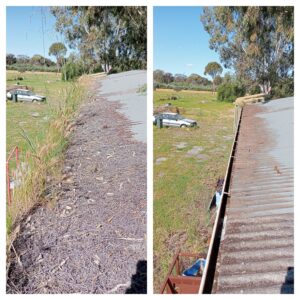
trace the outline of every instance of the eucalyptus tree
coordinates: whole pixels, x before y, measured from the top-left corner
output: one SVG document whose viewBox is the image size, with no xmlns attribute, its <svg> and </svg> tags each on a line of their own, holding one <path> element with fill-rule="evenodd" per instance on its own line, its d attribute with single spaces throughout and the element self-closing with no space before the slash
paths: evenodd
<svg viewBox="0 0 300 300">
<path fill-rule="evenodd" d="M 165 72 L 162 70 L 156 69 L 158 70 L 154 70 L 153 74 L 153 78 L 154 82 L 159 83 L 164 83 L 164 78 Z"/>
<path fill-rule="evenodd" d="M 6 65 L 11 65 L 16 63 L 17 61 L 17 59 L 15 55 L 10 53 L 8 54 L 6 54 Z"/>
<path fill-rule="evenodd" d="M 186 75 L 177 73 L 177 74 L 174 75 L 174 82 L 181 83 L 182 83 L 186 82 L 187 78 L 187 77 Z"/>
<path fill-rule="evenodd" d="M 198 74 L 192 73 L 193 74 L 189 75 L 186 81 L 191 84 L 196 85 L 204 85 L 205 82 L 206 84 L 206 78 L 203 77 Z"/>
<path fill-rule="evenodd" d="M 64 61 L 64 58 L 67 52 L 67 50 L 66 46 L 62 43 L 60 42 L 56 42 L 51 45 L 49 49 L 49 55 L 55 56 L 57 65 L 58 73 L 61 66 L 62 66 L 62 62 Z"/>
<path fill-rule="evenodd" d="M 201 16 L 201 20 L 205 30 L 210 34 L 210 48 L 219 53 L 222 64 L 227 68 L 233 68 L 238 78 L 243 80 L 246 84 L 250 85 L 254 83 L 259 84 L 263 92 L 269 93 L 272 87 L 282 79 L 289 78 L 293 79 L 294 73 L 294 7 L 282 6 L 278 7 L 274 6 L 260 6 L 224 7 L 210 7 L 204 8 Z"/>
<path fill-rule="evenodd" d="M 211 62 L 207 64 L 204 71 L 204 74 L 207 75 L 211 76 L 212 80 L 212 91 L 214 94 L 215 90 L 215 80 L 216 76 L 220 75 L 222 73 L 223 69 L 221 65 L 219 63 L 215 62 Z"/>
<path fill-rule="evenodd" d="M 128 6 L 124 7 L 86 6 L 74 7 L 52 7 L 51 12 L 56 18 L 56 30 L 64 35 L 67 42 L 70 48 L 77 49 L 82 56 L 88 58 L 92 61 L 97 60 L 101 62 L 103 70 L 107 72 L 112 68 L 117 68 L 121 70 L 136 68 L 146 68 L 147 46 L 147 11 L 146 7 Z"/>
</svg>

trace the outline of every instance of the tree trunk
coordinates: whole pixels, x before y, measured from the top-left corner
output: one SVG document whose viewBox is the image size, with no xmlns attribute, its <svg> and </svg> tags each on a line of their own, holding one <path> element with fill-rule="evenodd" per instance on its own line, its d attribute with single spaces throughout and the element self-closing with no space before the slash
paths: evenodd
<svg viewBox="0 0 300 300">
<path fill-rule="evenodd" d="M 269 80 L 267 81 L 265 81 L 261 84 L 259 84 L 261 91 L 266 94 L 270 94 L 271 92 L 271 85 Z"/>
<path fill-rule="evenodd" d="M 59 65 L 59 58 L 60 57 L 56 56 L 56 61 L 58 73 L 59 73 L 59 68 L 60 70 Z"/>
<path fill-rule="evenodd" d="M 64 64 L 64 80 L 67 81 L 67 77 L 66 72 L 67 71 L 66 68 L 66 62 L 67 61 L 63 60 Z"/>
</svg>

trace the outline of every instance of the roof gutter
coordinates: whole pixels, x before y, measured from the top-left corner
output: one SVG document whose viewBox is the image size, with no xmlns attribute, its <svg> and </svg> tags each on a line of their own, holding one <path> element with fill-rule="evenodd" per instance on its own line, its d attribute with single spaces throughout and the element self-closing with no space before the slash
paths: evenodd
<svg viewBox="0 0 300 300">
<path fill-rule="evenodd" d="M 199 294 L 210 294 L 212 291 L 216 266 L 219 250 L 224 219 L 229 191 L 231 175 L 236 149 L 242 116 L 243 108 L 237 106 L 235 113 L 239 111 L 236 110 L 240 110 L 239 117 L 234 140 L 232 146 L 231 152 L 228 163 L 222 191 L 221 201 L 216 217 L 212 233 L 212 235 L 206 259 L 206 264 L 204 269 L 202 278 L 199 290 Z"/>
</svg>

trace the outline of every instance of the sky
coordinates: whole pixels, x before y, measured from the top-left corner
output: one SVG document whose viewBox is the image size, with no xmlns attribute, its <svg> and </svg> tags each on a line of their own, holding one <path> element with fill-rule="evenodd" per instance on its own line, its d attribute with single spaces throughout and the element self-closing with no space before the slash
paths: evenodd
<svg viewBox="0 0 300 300">
<path fill-rule="evenodd" d="M 205 32 L 200 19 L 202 11 L 202 7 L 154 7 L 154 69 L 161 69 L 168 72 L 189 75 L 194 72 L 204 77 L 204 69 L 207 63 L 213 61 L 220 62 L 217 53 L 209 49 L 209 35 Z M 52 59 L 55 57 L 49 57 L 48 52 L 50 45 L 54 42 L 63 42 L 63 37 L 55 31 L 55 17 L 49 12 L 49 7 L 27 6 L 22 7 L 12 6 L 7 8 L 6 25 L 7 38 L 6 39 L 6 53 L 12 53 L 16 55 L 23 54 L 31 57 L 35 54 L 39 54 Z M 44 41 L 45 47 L 43 47 L 43 38 L 42 21 L 44 25 Z"/>
<path fill-rule="evenodd" d="M 202 12 L 202 7 L 154 7 L 154 53 L 154 69 L 160 69 L 174 74 L 178 73 L 188 75 L 196 73 L 204 77 L 204 69 L 208 62 L 215 61 L 220 63 L 219 57 L 217 53 L 209 49 L 209 36 L 205 31 L 200 20 L 200 16 Z M 229 70 L 223 70 L 223 74 Z"/>
<path fill-rule="evenodd" d="M 52 43 L 57 42 L 63 42 L 63 37 L 55 31 L 55 17 L 50 12 L 49 7 L 27 6 L 22 7 L 12 6 L 6 8 L 6 53 L 11 53 L 17 55 L 27 55 L 31 57 L 35 54 L 38 54 L 55 60 L 55 58 L 48 55 L 48 50 Z M 44 48 L 43 45 L 43 26 L 44 28 Z"/>
</svg>

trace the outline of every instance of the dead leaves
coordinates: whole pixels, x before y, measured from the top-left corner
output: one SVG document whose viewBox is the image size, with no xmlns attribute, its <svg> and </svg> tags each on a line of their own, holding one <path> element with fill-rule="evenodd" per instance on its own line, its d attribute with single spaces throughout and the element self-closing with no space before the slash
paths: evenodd
<svg viewBox="0 0 300 300">
<path fill-rule="evenodd" d="M 114 217 L 113 215 L 112 217 L 110 217 L 107 221 L 107 223 L 111 223 L 111 222 Z"/>
<path fill-rule="evenodd" d="M 67 257 L 67 258 L 61 261 L 60 264 L 54 267 L 51 272 L 52 274 L 58 271 L 59 270 L 63 269 L 62 268 L 66 263 L 69 259 L 69 257 Z"/>
<path fill-rule="evenodd" d="M 93 262 L 98 266 L 100 265 L 100 260 L 99 256 L 95 254 L 93 258 Z"/>
</svg>

